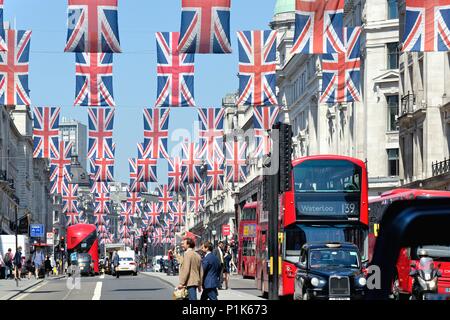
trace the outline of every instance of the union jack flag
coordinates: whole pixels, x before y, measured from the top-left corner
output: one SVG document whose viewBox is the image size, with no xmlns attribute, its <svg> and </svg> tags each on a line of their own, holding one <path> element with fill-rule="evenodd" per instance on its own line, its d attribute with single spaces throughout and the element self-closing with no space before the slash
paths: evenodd
<svg viewBox="0 0 450 320">
<path fill-rule="evenodd" d="M 156 108 L 154 109 L 144 109 L 144 145 L 146 149 L 149 144 L 151 147 L 151 152 L 149 157 L 153 159 L 163 158 L 167 159 L 169 157 L 167 150 L 169 130 L 169 122 L 170 108 Z"/>
<path fill-rule="evenodd" d="M 230 16 L 231 0 L 182 0 L 182 9 L 181 28 L 179 44 L 178 48 L 181 53 L 216 53 L 220 54 L 232 52 L 230 37 Z"/>
<path fill-rule="evenodd" d="M 63 213 L 72 212 L 77 213 L 78 211 L 78 191 L 79 185 L 77 184 L 73 184 L 69 183 L 71 184 L 64 185 L 62 194 L 63 210 L 62 208 Z"/>
<path fill-rule="evenodd" d="M 56 147 L 52 149 L 50 163 L 50 181 L 52 182 L 51 189 L 51 193 L 56 194 L 62 194 L 63 190 L 71 180 L 70 168 L 71 164 L 71 156 L 72 142 L 65 142 L 61 140 L 58 143 Z"/>
<path fill-rule="evenodd" d="M 77 184 L 68 183 L 64 183 L 62 189 L 63 190 L 62 195 L 62 201 L 63 207 L 62 212 L 65 213 L 72 212 L 77 213 L 79 212 L 78 205 L 78 191 L 79 185 Z"/>
<path fill-rule="evenodd" d="M 216 159 L 223 160 L 223 139 L 224 131 L 223 127 L 224 123 L 224 114 L 225 110 L 222 108 L 199 108 L 198 111 L 200 124 L 199 135 L 201 147 L 198 156 L 206 158 L 207 161 L 212 162 L 216 160 Z"/>
<path fill-rule="evenodd" d="M 226 149 L 226 175 L 225 182 L 230 182 L 237 183 L 246 181 L 247 172 L 246 159 L 247 144 L 245 142 L 237 140 L 233 140 L 225 143 Z"/>
<path fill-rule="evenodd" d="M 128 246 L 131 246 L 132 244 L 132 239 L 128 236 L 130 236 L 130 232 L 128 227 L 126 226 L 123 227 L 123 233 L 121 233 L 127 236 L 127 237 L 124 236 L 121 240 L 122 243 Z"/>
<path fill-rule="evenodd" d="M 175 32 L 156 32 L 157 44 L 157 69 L 158 91 L 155 107 L 184 107 L 195 106 L 194 95 L 194 59 L 195 55 L 191 54 L 179 53 L 178 49 L 179 33 Z"/>
<path fill-rule="evenodd" d="M 88 154 L 88 158 L 114 158 L 113 128 L 114 126 L 114 118 L 115 108 L 88 108 L 88 127 L 89 125 Z"/>
<path fill-rule="evenodd" d="M 356 101 L 360 101 L 360 68 L 361 64 L 360 59 L 360 43 L 361 27 L 349 27 L 344 29 L 345 45 L 348 52 L 342 53 L 326 54 L 322 55 L 322 69 L 323 73 L 322 82 L 322 93 L 320 101 L 323 103 L 347 103 Z"/>
<path fill-rule="evenodd" d="M 169 189 L 168 185 L 158 185 L 158 195 L 159 193 L 158 200 L 161 208 L 161 212 L 164 213 L 168 213 L 170 210 L 170 204 L 173 199 L 173 195 Z"/>
<path fill-rule="evenodd" d="M 104 213 L 109 214 L 110 212 L 109 208 L 109 204 L 111 200 L 110 195 L 109 193 L 98 193 L 100 194 L 95 194 L 95 204 L 94 213 Z"/>
<path fill-rule="evenodd" d="M 24 105 L 29 106 L 31 103 L 29 95 L 28 79 L 29 67 L 29 57 L 30 49 L 31 31 L 20 31 L 9 29 L 5 31 L 5 41 L 7 45 L 7 52 L 0 52 L 0 105 Z"/>
<path fill-rule="evenodd" d="M 406 0 L 405 31 L 403 37 L 403 46 L 402 51 L 416 52 L 427 51 L 450 51 L 450 0 Z"/>
<path fill-rule="evenodd" d="M 79 221 L 80 216 L 78 212 L 70 212 L 66 213 L 66 226 L 69 226 L 78 224 L 79 223 L 78 219 Z"/>
<path fill-rule="evenodd" d="M 173 157 L 175 158 L 168 159 L 168 174 L 169 190 L 172 192 L 177 192 L 184 191 L 183 176 L 183 169 L 182 162 L 180 157 Z"/>
<path fill-rule="evenodd" d="M 239 92 L 238 105 L 251 105 L 255 106 L 266 105 L 278 105 L 275 91 L 276 81 L 276 49 L 277 31 L 244 31 L 238 32 L 239 48 L 239 77 L 240 81 Z"/>
<path fill-rule="evenodd" d="M 98 52 L 121 53 L 119 37 L 118 20 L 118 0 L 69 0 L 68 13 L 68 31 L 65 52 Z"/>
<path fill-rule="evenodd" d="M 51 149 L 55 147 L 58 143 L 59 137 L 59 125 L 60 107 L 34 107 L 34 124 L 33 133 L 34 147 L 33 158 L 50 158 L 51 154 Z"/>
<path fill-rule="evenodd" d="M 292 50 L 293 54 L 301 53 L 308 54 L 341 53 L 345 52 L 345 48 L 343 42 L 343 28 L 344 0 L 296 0 L 296 13 L 294 43 Z"/>
<path fill-rule="evenodd" d="M 157 228 L 156 227 L 152 234 L 152 241 L 153 245 L 157 245 L 162 243 L 162 239 L 163 235 L 162 228 L 160 227 Z"/>
<path fill-rule="evenodd" d="M 205 201 L 205 184 L 203 183 L 198 183 L 194 184 L 190 184 L 189 187 L 188 191 L 189 197 L 189 211 L 194 213 L 197 214 L 204 209 Z"/>
<path fill-rule="evenodd" d="M 137 214 L 141 214 L 141 209 L 140 207 L 142 199 L 140 193 L 134 192 L 129 192 L 128 190 L 127 195 L 128 210 L 133 216 Z"/>
<path fill-rule="evenodd" d="M 144 144 L 138 143 L 138 158 L 136 159 L 137 163 L 137 174 L 138 172 L 137 178 L 138 182 L 158 182 L 157 177 L 157 159 L 153 159 L 147 156 L 151 154 L 144 149 Z"/>
<path fill-rule="evenodd" d="M 159 220 L 161 216 L 161 208 L 159 204 L 160 203 L 152 202 L 148 204 L 148 208 L 149 210 L 145 213 L 148 215 L 149 219 L 148 223 L 152 225 L 157 225 L 161 222 Z"/>
<path fill-rule="evenodd" d="M 114 107 L 115 105 L 113 94 L 113 54 L 109 53 L 76 53 L 76 92 L 74 105 L 79 106 L 102 107 Z"/>
<path fill-rule="evenodd" d="M 114 169 L 115 159 L 113 158 L 90 158 L 92 177 L 92 179 L 96 182 L 114 182 Z"/>
<path fill-rule="evenodd" d="M 173 216 L 173 221 L 175 226 L 178 225 L 185 225 L 186 211 L 186 202 L 182 201 L 177 201 L 174 205 L 173 203 L 171 207 L 172 209 L 171 213 Z"/>
<path fill-rule="evenodd" d="M 182 160 L 183 174 L 182 179 L 183 183 L 201 183 L 202 179 L 199 171 L 202 164 L 202 161 L 199 156 L 199 148 L 198 144 L 191 142 L 185 142 L 182 146 Z"/>
<path fill-rule="evenodd" d="M 212 163 L 208 162 L 207 163 L 207 189 L 210 190 L 223 190 L 224 188 L 224 166 L 223 161 L 213 161 Z"/>
<path fill-rule="evenodd" d="M 99 226 L 103 226 L 105 225 L 107 220 L 106 219 L 108 216 L 109 215 L 105 212 L 94 212 L 95 222 L 95 224 Z"/>
<path fill-rule="evenodd" d="M 107 230 L 106 226 L 100 223 L 101 224 L 96 223 L 97 225 L 97 230 L 99 239 L 100 239 L 104 237 L 105 237 Z"/>
<path fill-rule="evenodd" d="M 122 219 L 121 220 L 123 225 L 125 226 L 133 224 L 133 223 L 132 219 L 133 215 L 130 210 L 128 202 L 122 202 L 121 205 L 121 210 L 120 215 Z"/>
<path fill-rule="evenodd" d="M 104 194 L 109 193 L 109 187 L 107 182 L 95 182 L 91 180 L 90 181 L 90 190 L 92 194 Z"/>
<path fill-rule="evenodd" d="M 267 155 L 271 152 L 272 144 L 271 138 L 269 134 L 269 130 L 271 130 L 276 121 L 278 117 L 279 111 L 279 107 L 254 107 L 254 114 L 253 121 L 254 131 L 256 142 L 256 147 L 254 151 L 254 157 L 257 158 L 261 157 L 263 155 Z"/>
<path fill-rule="evenodd" d="M 130 184 L 129 188 L 130 192 L 147 192 L 147 183 L 145 182 L 139 182 L 138 179 L 138 170 L 137 159 L 135 159 L 131 158 L 130 160 L 129 158 L 130 176 Z"/>
</svg>

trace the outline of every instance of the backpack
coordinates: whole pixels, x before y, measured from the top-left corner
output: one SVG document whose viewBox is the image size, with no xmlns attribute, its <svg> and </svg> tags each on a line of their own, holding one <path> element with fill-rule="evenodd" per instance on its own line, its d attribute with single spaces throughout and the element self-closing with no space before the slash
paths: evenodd
<svg viewBox="0 0 450 320">
<path fill-rule="evenodd" d="M 4 260 L 6 264 L 10 262 L 11 261 L 11 257 L 9 253 L 6 253 L 4 259 Z"/>
<path fill-rule="evenodd" d="M 22 260 L 21 253 L 17 252 L 15 254 L 14 261 L 15 265 L 17 265 L 21 264 Z"/>
</svg>

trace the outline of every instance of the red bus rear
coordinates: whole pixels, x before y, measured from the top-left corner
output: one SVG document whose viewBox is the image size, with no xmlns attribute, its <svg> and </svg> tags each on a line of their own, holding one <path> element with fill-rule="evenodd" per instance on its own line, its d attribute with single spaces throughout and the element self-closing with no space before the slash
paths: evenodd
<svg viewBox="0 0 450 320">
<path fill-rule="evenodd" d="M 363 260 L 367 260 L 368 254 L 368 182 L 366 164 L 358 159 L 343 156 L 324 155 L 301 158 L 293 161 L 291 190 L 280 195 L 279 200 L 279 266 L 279 296 L 292 296 L 294 292 L 294 282 L 297 269 L 295 263 L 299 261 L 300 249 L 305 243 L 318 242 L 348 242 L 356 244 L 360 250 Z M 267 215 L 261 212 L 258 221 L 257 248 L 257 287 L 263 291 L 268 292 L 268 281 L 267 270 L 269 265 L 266 241 L 267 235 Z"/>
<path fill-rule="evenodd" d="M 437 262 L 436 265 L 440 264 L 440 268 L 442 275 L 438 282 L 438 292 L 442 294 L 446 294 L 450 293 L 450 247 L 442 246 L 423 246 L 414 248 L 404 248 L 401 250 L 397 264 L 396 277 L 394 283 L 394 293 L 398 299 L 400 294 L 411 294 L 412 290 L 412 283 L 413 279 L 409 276 L 411 263 L 419 263 L 419 258 L 417 254 L 417 249 L 425 249 L 432 258 Z M 370 232 L 369 237 L 371 240 L 369 246 L 369 256 L 370 260 L 373 252 L 375 241 L 379 231 L 379 224 L 385 211 L 389 205 L 395 201 L 402 200 L 437 198 L 450 198 L 450 192 L 446 191 L 410 189 L 403 189 L 399 188 L 383 193 L 381 196 L 370 199 L 369 204 L 370 210 L 369 214 L 370 218 Z"/>
<path fill-rule="evenodd" d="M 259 210 L 257 202 L 251 202 L 244 205 L 239 218 L 239 228 L 238 239 L 239 243 L 238 250 L 238 255 L 239 259 L 238 264 L 238 273 L 245 278 L 247 277 L 254 278 L 256 274 L 256 263 L 255 259 L 256 247 L 256 221 L 257 211 Z"/>
<path fill-rule="evenodd" d="M 69 257 L 71 253 L 75 252 L 80 253 L 88 253 L 91 255 L 94 266 L 94 270 L 97 275 L 99 272 L 99 259 L 98 246 L 97 229 L 95 225 L 85 224 L 77 224 L 68 227 L 66 236 L 67 238 L 67 249 Z"/>
</svg>

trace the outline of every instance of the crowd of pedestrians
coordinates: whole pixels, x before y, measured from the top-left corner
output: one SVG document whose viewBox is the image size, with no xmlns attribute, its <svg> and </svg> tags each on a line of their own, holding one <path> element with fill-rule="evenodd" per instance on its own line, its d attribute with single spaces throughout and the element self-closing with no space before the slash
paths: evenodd
<svg viewBox="0 0 450 320">
<path fill-rule="evenodd" d="M 186 288 L 188 292 L 188 300 L 197 300 L 197 292 L 201 294 L 200 300 L 218 300 L 218 290 L 229 289 L 229 276 L 231 272 L 231 268 L 234 267 L 233 254 L 229 245 L 225 245 L 221 240 L 215 249 L 211 242 L 207 241 L 203 243 L 199 251 L 194 251 L 195 245 L 195 241 L 190 238 L 185 238 L 182 242 L 182 249 L 185 251 L 181 263 L 179 275 L 179 284 L 177 289 L 181 289 Z"/>
<path fill-rule="evenodd" d="M 24 278 L 27 279 L 31 279 L 32 275 L 36 278 L 48 276 L 51 274 L 55 274 L 58 272 L 60 261 L 54 261 L 49 255 L 45 255 L 42 249 L 38 247 L 35 250 L 32 255 L 27 258 L 23 252 L 21 245 L 13 255 L 12 251 L 9 247 L 6 253 L 0 253 L 0 279 L 12 279 L 20 281 Z"/>
</svg>

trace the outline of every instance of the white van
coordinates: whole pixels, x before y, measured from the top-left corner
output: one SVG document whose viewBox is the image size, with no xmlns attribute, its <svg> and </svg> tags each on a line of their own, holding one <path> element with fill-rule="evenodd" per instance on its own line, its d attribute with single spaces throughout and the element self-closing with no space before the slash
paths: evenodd
<svg viewBox="0 0 450 320">
<path fill-rule="evenodd" d="M 132 272 L 135 277 L 137 274 L 137 268 L 136 255 L 134 251 L 130 250 L 124 251 L 125 250 L 121 250 L 117 252 L 117 253 L 119 257 L 119 261 L 118 272 L 124 273 L 127 272 Z"/>
<path fill-rule="evenodd" d="M 152 268 L 154 272 L 162 272 L 162 269 L 160 263 L 160 259 L 164 258 L 163 257 L 162 255 L 158 255 L 154 257 L 153 256 L 152 263 Z"/>
</svg>

